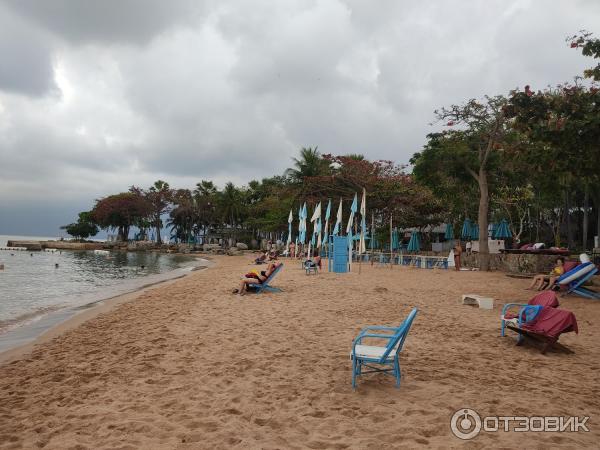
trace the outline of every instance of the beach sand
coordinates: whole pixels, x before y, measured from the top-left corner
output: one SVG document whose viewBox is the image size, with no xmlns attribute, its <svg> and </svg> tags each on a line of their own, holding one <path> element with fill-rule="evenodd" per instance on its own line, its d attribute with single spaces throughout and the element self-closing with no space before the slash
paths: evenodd
<svg viewBox="0 0 600 450">
<path fill-rule="evenodd" d="M 523 289 L 529 280 L 508 278 L 504 274 L 364 266 L 351 274 L 324 273 L 307 277 L 297 261 L 286 263 L 274 283 L 285 291 L 241 297 L 229 294 L 241 275 L 249 269 L 250 255 L 243 257 L 216 257 L 214 266 L 166 285 L 158 285 L 38 345 L 23 356 L 0 367 L 0 448 L 145 448 L 413 448 L 418 447 L 597 448 L 600 437 L 600 302 L 572 297 L 561 298 L 561 307 L 576 313 L 580 334 L 568 333 L 560 338 L 575 354 L 552 352 L 545 355 L 531 345 L 516 347 L 514 332 L 500 338 L 500 307 L 507 301 L 527 301 L 533 294 Z M 401 389 L 396 389 L 392 378 L 381 375 L 360 377 L 357 391 L 352 391 L 349 352 L 353 338 L 364 325 L 398 325 L 415 305 L 419 310 L 401 357 L 403 379 Z M 589 416 L 587 433 L 549 433 L 483 432 L 472 441 L 461 441 L 450 433 L 450 417 L 460 408 L 472 408 L 484 416 Z M 495 297 L 497 306 L 491 311 L 460 305 L 463 292 Z"/>
</svg>

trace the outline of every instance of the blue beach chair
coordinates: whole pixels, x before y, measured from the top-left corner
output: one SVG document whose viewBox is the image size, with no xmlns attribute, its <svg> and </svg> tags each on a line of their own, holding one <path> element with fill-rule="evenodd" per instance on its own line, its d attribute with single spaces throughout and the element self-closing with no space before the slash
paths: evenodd
<svg viewBox="0 0 600 450">
<path fill-rule="evenodd" d="M 572 293 L 588 299 L 600 299 L 600 293 L 591 290 L 583 287 L 584 283 L 585 283 L 598 273 L 598 268 L 594 266 L 590 261 L 577 267 L 573 270 L 580 270 L 581 267 L 586 267 L 590 266 L 593 267 L 590 271 L 585 273 L 566 284 L 562 283 L 561 279 L 567 276 L 571 271 L 561 276 L 557 281 L 559 285 L 568 287 L 564 296 Z"/>
<path fill-rule="evenodd" d="M 248 284 L 248 287 L 254 288 L 257 294 L 261 293 L 263 290 L 273 292 L 281 292 L 281 289 L 276 287 L 270 286 L 270 283 L 282 268 L 284 263 L 280 263 L 271 274 L 263 283 L 254 283 Z"/>
<path fill-rule="evenodd" d="M 418 311 L 417 307 L 413 309 L 408 316 L 399 327 L 370 326 L 362 330 L 354 340 L 351 354 L 352 364 L 352 385 L 354 390 L 356 387 L 356 378 L 363 374 L 380 372 L 390 374 L 396 378 L 396 387 L 400 387 L 401 373 L 399 361 L 399 356 L 413 321 Z M 388 339 L 387 346 L 381 346 L 363 345 L 362 341 L 366 338 Z M 363 366 L 372 370 L 363 371 Z M 390 334 L 385 334 L 377 333 L 382 331 Z"/>
<path fill-rule="evenodd" d="M 304 269 L 306 273 L 306 275 L 308 275 L 312 273 L 316 275 L 318 274 L 318 264 L 312 260 L 306 260 L 304 263 Z"/>
</svg>

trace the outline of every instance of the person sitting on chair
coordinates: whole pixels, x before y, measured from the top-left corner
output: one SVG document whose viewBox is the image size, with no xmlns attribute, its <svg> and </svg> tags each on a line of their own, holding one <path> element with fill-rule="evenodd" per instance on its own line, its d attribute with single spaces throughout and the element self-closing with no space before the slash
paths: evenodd
<svg viewBox="0 0 600 450">
<path fill-rule="evenodd" d="M 564 272 L 564 258 L 559 256 L 556 260 L 556 265 L 553 269 L 549 274 L 541 274 L 534 276 L 534 277 L 530 285 L 527 289 L 534 290 L 552 289 L 554 286 L 556 281 Z"/>
<path fill-rule="evenodd" d="M 252 288 L 252 285 L 260 284 L 264 283 L 280 264 L 281 263 L 276 262 L 268 265 L 267 269 L 264 271 L 260 271 L 254 270 L 244 275 L 240 283 L 240 287 L 238 289 L 234 289 L 232 293 L 241 295 L 245 295 L 248 290 Z"/>
</svg>

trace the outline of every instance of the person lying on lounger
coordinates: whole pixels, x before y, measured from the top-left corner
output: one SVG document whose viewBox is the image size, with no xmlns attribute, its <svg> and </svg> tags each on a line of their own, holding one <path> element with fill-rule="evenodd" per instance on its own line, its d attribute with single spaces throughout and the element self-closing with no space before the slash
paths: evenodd
<svg viewBox="0 0 600 450">
<path fill-rule="evenodd" d="M 556 260 L 556 265 L 553 269 L 549 274 L 542 274 L 536 275 L 533 279 L 531 285 L 526 289 L 535 290 L 552 289 L 554 286 L 556 281 L 564 272 L 564 258 L 559 256 Z"/>
<path fill-rule="evenodd" d="M 238 289 L 234 289 L 232 293 L 236 294 L 243 295 L 254 285 L 264 283 L 275 270 L 281 263 L 275 262 L 268 265 L 267 269 L 264 271 L 260 271 L 254 270 L 247 273 L 243 276 Z"/>
</svg>

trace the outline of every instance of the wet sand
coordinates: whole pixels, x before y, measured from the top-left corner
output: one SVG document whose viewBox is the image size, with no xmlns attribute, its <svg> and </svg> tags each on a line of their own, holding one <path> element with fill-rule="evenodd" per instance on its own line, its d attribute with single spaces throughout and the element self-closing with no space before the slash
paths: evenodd
<svg viewBox="0 0 600 450">
<path fill-rule="evenodd" d="M 551 352 L 544 356 L 533 346 L 516 347 L 513 333 L 500 337 L 499 316 L 502 303 L 528 300 L 533 294 L 523 289 L 529 281 L 509 278 L 500 273 L 462 272 L 362 266 L 361 273 L 306 276 L 297 262 L 287 263 L 273 283 L 285 291 L 241 297 L 229 294 L 242 273 L 248 270 L 250 257 L 215 257 L 215 266 L 170 283 L 150 288 L 70 328 L 28 349 L 0 368 L 0 448 L 373 448 L 426 447 L 596 448 L 600 433 L 600 302 L 572 297 L 561 298 L 561 307 L 576 313 L 580 334 L 564 334 L 560 341 L 576 353 Z M 364 325 L 398 325 L 414 305 L 420 309 L 401 356 L 403 379 L 401 389 L 396 389 L 391 378 L 379 375 L 360 378 L 357 391 L 352 391 L 349 352 L 353 337 Z M 459 408 L 472 408 L 484 416 L 498 415 L 509 416 L 588 416 L 589 433 L 482 433 L 471 441 L 460 441 L 450 433 L 450 417 Z M 490 312 L 459 304 L 463 292 L 495 297 L 497 305 Z"/>
</svg>

